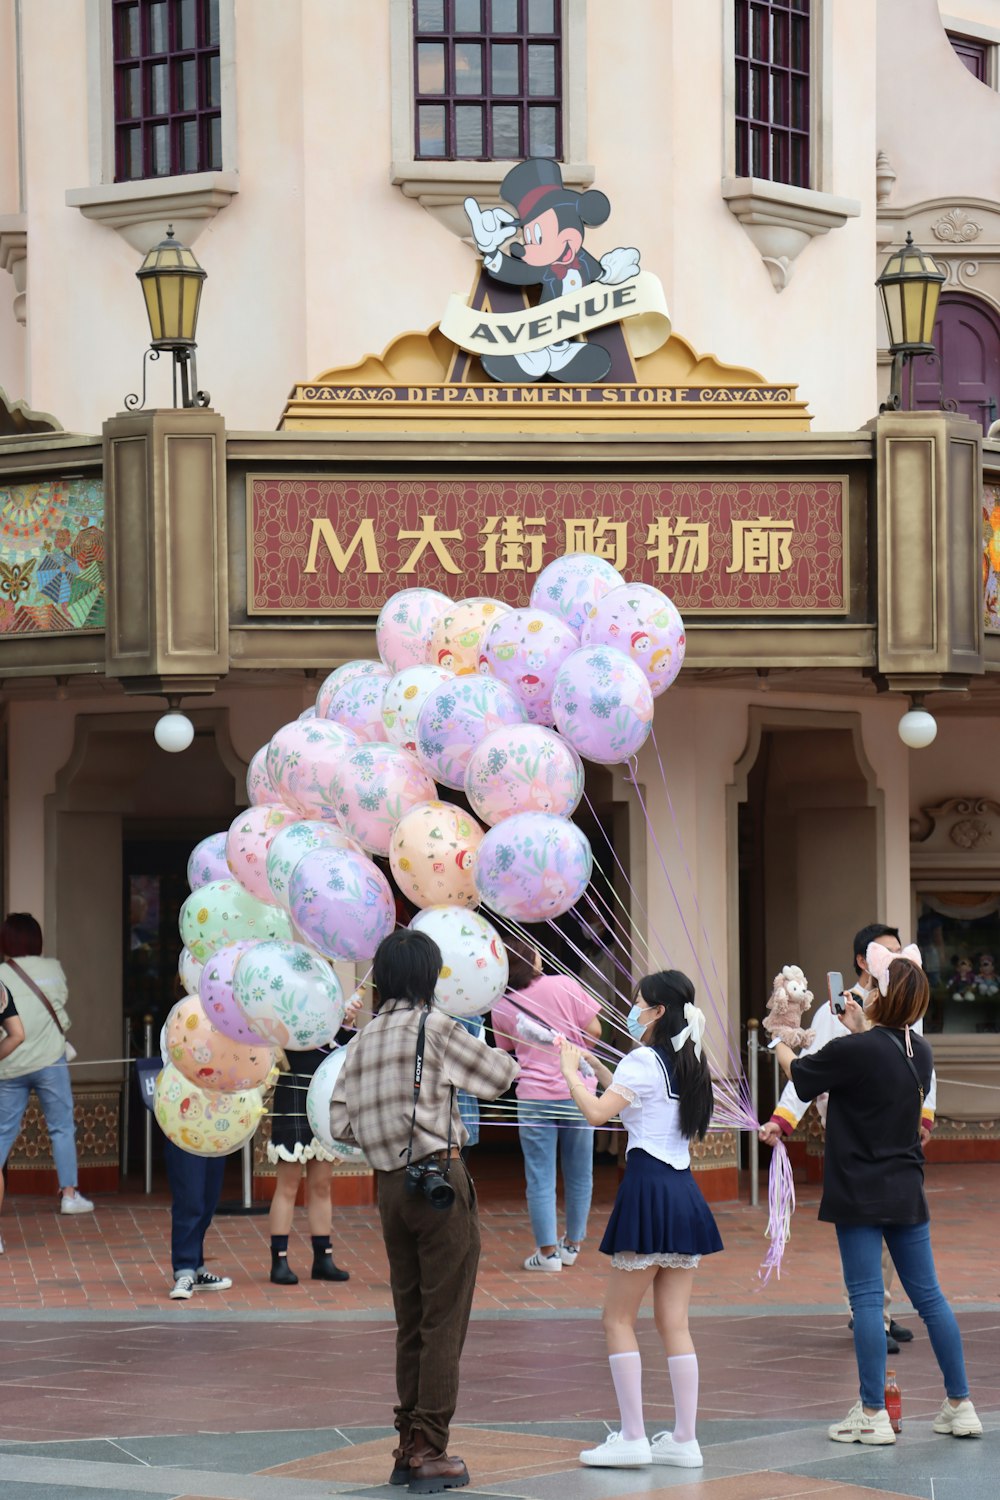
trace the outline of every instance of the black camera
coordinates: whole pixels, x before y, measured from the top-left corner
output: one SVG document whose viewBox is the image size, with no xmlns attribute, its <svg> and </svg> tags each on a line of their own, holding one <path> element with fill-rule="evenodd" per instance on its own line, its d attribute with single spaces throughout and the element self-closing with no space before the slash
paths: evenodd
<svg viewBox="0 0 1000 1500">
<path fill-rule="evenodd" d="M 449 1180 L 447 1175 L 435 1161 L 425 1161 L 408 1165 L 405 1170 L 406 1175 L 405 1188 L 407 1193 L 412 1194 L 422 1193 L 432 1208 L 443 1211 L 450 1209 L 455 1199 L 455 1190 Z"/>
</svg>

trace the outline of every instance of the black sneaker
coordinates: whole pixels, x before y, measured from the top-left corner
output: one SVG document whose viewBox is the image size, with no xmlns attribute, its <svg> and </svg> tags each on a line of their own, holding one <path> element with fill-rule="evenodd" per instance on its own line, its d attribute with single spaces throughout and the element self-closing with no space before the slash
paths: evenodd
<svg viewBox="0 0 1000 1500">
<path fill-rule="evenodd" d="M 888 1334 L 899 1343 L 908 1343 L 912 1341 L 914 1336 L 913 1331 L 909 1328 L 899 1324 L 895 1320 L 891 1320 L 888 1329 Z"/>
<path fill-rule="evenodd" d="M 901 1348 L 890 1330 L 886 1330 L 886 1348 L 887 1354 L 898 1354 Z"/>
<path fill-rule="evenodd" d="M 218 1276 L 203 1270 L 197 1273 L 194 1280 L 193 1290 L 197 1292 L 206 1291 L 223 1291 L 231 1288 L 233 1284 L 231 1278 Z"/>
</svg>

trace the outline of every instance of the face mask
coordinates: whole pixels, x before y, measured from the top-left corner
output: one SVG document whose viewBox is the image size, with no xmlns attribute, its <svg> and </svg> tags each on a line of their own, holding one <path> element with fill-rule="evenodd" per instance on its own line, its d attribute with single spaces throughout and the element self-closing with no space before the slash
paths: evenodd
<svg viewBox="0 0 1000 1500">
<path fill-rule="evenodd" d="M 640 1014 L 647 1008 L 635 1003 L 630 1009 L 626 1018 L 626 1028 L 634 1040 L 641 1041 L 647 1026 L 639 1021 Z"/>
</svg>

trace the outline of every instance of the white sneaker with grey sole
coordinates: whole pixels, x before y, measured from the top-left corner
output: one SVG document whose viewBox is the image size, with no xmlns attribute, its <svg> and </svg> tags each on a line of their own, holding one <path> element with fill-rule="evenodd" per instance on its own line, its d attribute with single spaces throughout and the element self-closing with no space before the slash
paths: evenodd
<svg viewBox="0 0 1000 1500">
<path fill-rule="evenodd" d="M 654 1435 L 651 1446 L 653 1464 L 689 1468 L 703 1468 L 704 1462 L 700 1447 L 696 1440 L 690 1440 L 682 1443 L 675 1440 L 672 1433 L 665 1431 Z"/>
<path fill-rule="evenodd" d="M 63 1196 L 61 1200 L 60 1213 L 67 1215 L 87 1214 L 94 1211 L 94 1203 L 77 1191 L 71 1197 Z"/>
<path fill-rule="evenodd" d="M 983 1433 L 982 1424 L 970 1399 L 965 1398 L 955 1407 L 946 1399 L 933 1423 L 933 1432 L 941 1434 L 947 1434 L 957 1437 L 980 1437 Z"/>
<path fill-rule="evenodd" d="M 582 1464 L 589 1467 L 634 1468 L 648 1466 L 653 1460 L 649 1441 L 645 1438 L 630 1440 L 624 1439 L 620 1432 L 612 1432 L 602 1444 L 592 1449 L 582 1451 L 579 1456 Z"/>
</svg>

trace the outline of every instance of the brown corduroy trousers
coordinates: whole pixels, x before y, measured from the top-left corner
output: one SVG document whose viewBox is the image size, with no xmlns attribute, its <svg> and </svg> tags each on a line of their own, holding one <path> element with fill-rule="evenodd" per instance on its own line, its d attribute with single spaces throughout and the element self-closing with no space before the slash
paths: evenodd
<svg viewBox="0 0 1000 1500">
<path fill-rule="evenodd" d="M 419 1427 L 436 1450 L 446 1451 L 459 1388 L 459 1365 L 466 1335 L 480 1253 L 480 1230 L 475 1189 L 463 1160 L 452 1159 L 448 1178 L 455 1190 L 455 1201 L 449 1210 L 434 1209 L 421 1194 L 406 1193 L 404 1170 L 376 1173 L 379 1211 L 388 1261 L 397 1328 L 396 1356 L 397 1426 Z"/>
</svg>

